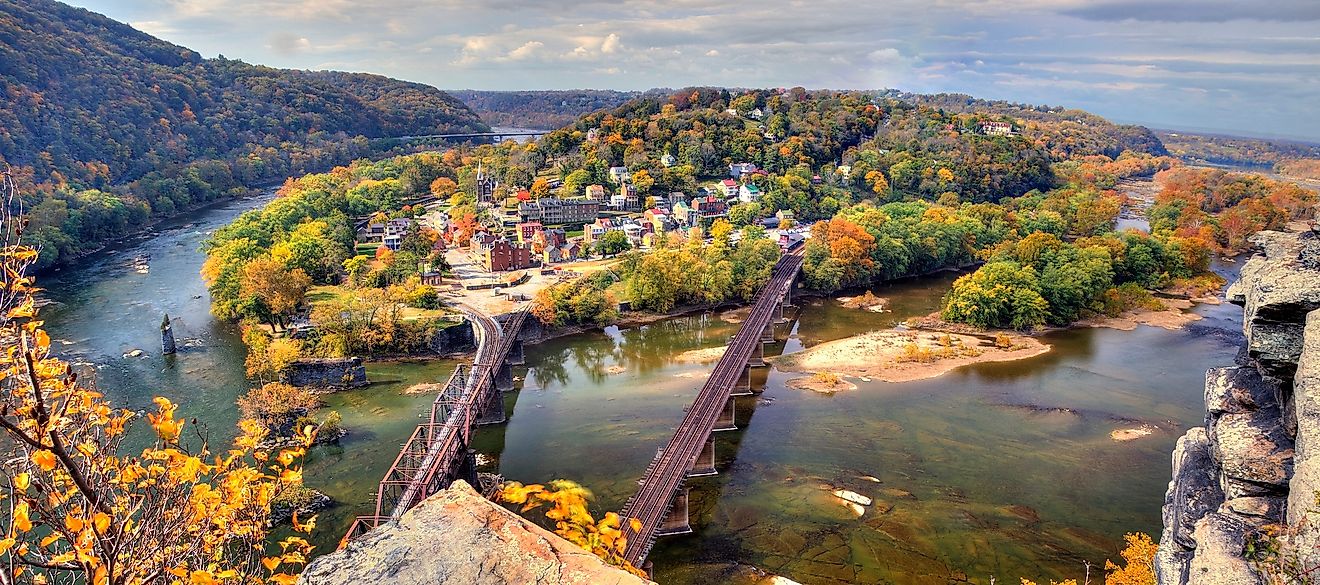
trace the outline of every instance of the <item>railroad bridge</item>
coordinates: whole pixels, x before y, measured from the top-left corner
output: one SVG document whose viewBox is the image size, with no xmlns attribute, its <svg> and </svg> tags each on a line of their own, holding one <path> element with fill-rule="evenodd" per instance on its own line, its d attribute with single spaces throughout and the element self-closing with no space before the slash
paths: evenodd
<svg viewBox="0 0 1320 585">
<path fill-rule="evenodd" d="M 667 444 L 659 450 L 638 482 L 639 489 L 627 502 L 621 513 L 622 517 L 640 520 L 641 528 L 636 531 L 625 525 L 628 541 L 623 556 L 635 566 L 642 567 L 657 537 L 692 532 L 688 517 L 688 489 L 684 484 L 688 478 L 716 474 L 713 432 L 735 430 L 735 397 L 751 394 L 750 368 L 764 365 L 764 344 L 774 342 L 773 327 L 784 318 L 783 309 L 790 304 L 792 289 L 802 266 L 803 258 L 800 249 L 781 257 L 773 269 L 771 277 L 756 299 L 751 312 L 743 323 L 692 404 L 688 408 L 684 418 Z"/>
<path fill-rule="evenodd" d="M 502 323 L 466 305 L 459 305 L 475 330 L 478 348 L 472 364 L 458 366 L 431 405 L 429 417 L 416 428 L 379 484 L 374 515 L 358 516 L 343 539 L 350 540 L 381 524 L 398 520 L 409 509 L 460 478 L 477 487 L 475 454 L 469 447 L 474 426 L 506 422 L 502 393 L 514 388 L 510 366 L 523 363 L 523 348 L 518 336 L 530 308 L 526 306 L 510 314 Z"/>
</svg>

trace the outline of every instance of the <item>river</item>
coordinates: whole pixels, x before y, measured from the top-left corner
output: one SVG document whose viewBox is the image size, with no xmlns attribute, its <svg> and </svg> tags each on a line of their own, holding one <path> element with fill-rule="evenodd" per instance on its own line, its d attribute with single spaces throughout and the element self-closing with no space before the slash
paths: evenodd
<svg viewBox="0 0 1320 585">
<path fill-rule="evenodd" d="M 1202 387 L 1205 368 L 1232 363 L 1241 324 L 1238 307 L 1201 305 L 1194 310 L 1206 317 L 1185 331 L 1085 329 L 1045 334 L 1054 351 L 1034 359 L 965 367 L 935 379 L 898 384 L 860 382 L 856 391 L 824 395 L 787 388 L 785 373 L 761 369 L 754 380 L 765 392 L 739 400 L 738 430 L 718 435 L 719 476 L 691 480 L 693 535 L 661 539 L 651 555 L 660 583 L 723 583 L 737 564 L 752 565 L 806 583 L 888 582 L 926 583 L 966 577 L 976 582 L 1082 577 L 1085 561 L 1098 566 L 1115 557 L 1125 531 L 1144 531 L 1156 537 L 1174 439 L 1203 416 Z M 665 442 L 711 366 L 677 361 L 682 351 L 722 345 L 738 326 L 709 313 L 622 330 L 613 327 L 528 347 L 522 391 L 505 395 L 512 412 L 508 424 L 478 430 L 475 447 L 493 460 L 486 468 L 523 483 L 572 478 L 596 491 L 598 512 L 621 507 L 657 448 Z M 42 313 L 65 358 L 94 366 L 100 386 L 117 405 L 147 409 L 154 394 L 183 402 L 182 414 L 198 417 L 214 437 L 229 436 L 237 417 L 234 399 L 244 391 L 243 350 L 235 328 L 210 318 L 205 288 L 198 274 L 206 235 L 264 198 L 213 206 L 39 281 L 55 302 Z M 325 551 L 332 547 L 354 515 L 370 512 L 376 485 L 432 397 L 400 393 L 414 382 L 444 380 L 456 362 L 434 361 L 367 365 L 371 386 L 327 396 L 328 406 L 342 414 L 350 434 L 336 446 L 314 448 L 308 458 L 305 481 L 339 501 L 322 516 L 315 540 Z M 894 312 L 876 313 L 844 308 L 833 299 L 808 299 L 769 354 L 882 328 L 935 309 L 953 277 L 941 276 L 876 287 Z M 876 499 L 860 519 L 823 489 L 825 485 L 847 488 Z M 167 312 L 185 349 L 173 357 L 160 357 L 158 325 Z M 1136 421 L 1158 425 L 1156 434 L 1121 444 L 1108 434 Z M 146 274 L 134 269 L 130 260 L 150 254 Z M 144 357 L 122 357 L 140 347 Z"/>
</svg>

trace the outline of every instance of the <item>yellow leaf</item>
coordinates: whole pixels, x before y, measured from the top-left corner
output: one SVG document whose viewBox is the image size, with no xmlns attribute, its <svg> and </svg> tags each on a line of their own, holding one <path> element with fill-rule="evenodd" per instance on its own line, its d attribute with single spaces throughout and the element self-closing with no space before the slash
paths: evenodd
<svg viewBox="0 0 1320 585">
<path fill-rule="evenodd" d="M 109 515 L 101 512 L 98 512 L 93 515 L 93 527 L 98 534 L 104 534 L 109 527 L 111 519 Z"/>
<path fill-rule="evenodd" d="M 25 493 L 30 483 L 30 477 L 28 473 L 24 472 L 16 476 L 13 481 L 13 486 L 18 493 Z"/>
<path fill-rule="evenodd" d="M 13 538 L 5 538 L 0 540 L 0 556 L 4 556 L 14 544 L 16 540 Z"/>
<path fill-rule="evenodd" d="M 43 548 L 47 548 L 48 546 L 61 538 L 61 534 L 57 533 L 53 533 L 40 541 L 39 546 Z"/>
<path fill-rule="evenodd" d="M 85 525 L 85 523 L 83 519 L 73 515 L 65 516 L 64 522 L 66 529 L 73 533 L 78 533 L 82 531 Z"/>
<path fill-rule="evenodd" d="M 14 510 L 13 519 L 13 526 L 19 532 L 27 532 L 31 530 L 32 524 L 29 518 L 29 504 L 25 501 L 18 503 Z"/>
<path fill-rule="evenodd" d="M 273 572 L 281 563 L 281 559 L 277 557 L 267 557 L 262 559 L 261 563 L 267 570 Z"/>
<path fill-rule="evenodd" d="M 31 455 L 31 461 L 44 471 L 49 471 L 53 469 L 57 462 L 56 456 L 51 451 L 42 449 L 35 452 Z"/>
</svg>

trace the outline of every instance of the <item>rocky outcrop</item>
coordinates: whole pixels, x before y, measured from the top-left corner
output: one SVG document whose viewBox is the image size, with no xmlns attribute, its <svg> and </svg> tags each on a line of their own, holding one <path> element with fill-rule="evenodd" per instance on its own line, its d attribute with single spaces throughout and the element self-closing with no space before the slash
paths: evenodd
<svg viewBox="0 0 1320 585">
<path fill-rule="evenodd" d="M 1263 232 L 1254 238 L 1263 251 L 1244 265 L 1240 280 L 1228 289 L 1227 299 L 1244 307 L 1245 348 L 1237 366 L 1209 369 L 1204 394 L 1207 412 L 1204 426 L 1190 429 L 1178 442 L 1173 455 L 1173 473 L 1163 511 L 1164 529 L 1156 559 L 1156 574 L 1160 584 L 1256 585 L 1266 580 L 1243 555 L 1248 543 L 1267 525 L 1287 522 L 1298 528 L 1288 547 L 1303 551 L 1320 550 L 1320 530 L 1311 531 L 1304 519 L 1316 506 L 1317 491 L 1320 487 L 1320 309 L 1320 264 L 1311 260 L 1320 256 L 1320 239 L 1314 234 Z M 1302 557 L 1300 566 L 1316 566 L 1320 560 Z"/>
<path fill-rule="evenodd" d="M 280 374 L 281 381 L 290 385 L 302 387 L 306 386 L 328 388 L 351 388 L 363 386 L 368 383 L 365 368 L 361 358 L 352 357 L 348 358 L 305 358 L 294 361 Z"/>
<path fill-rule="evenodd" d="M 589 552 L 483 498 L 464 481 L 458 481 L 404 514 L 397 524 L 381 526 L 356 539 L 340 550 L 320 557 L 308 565 L 297 582 L 306 585 L 344 585 L 370 583 L 388 583 L 398 585 L 543 584 L 642 585 L 650 582 L 607 564 Z"/>
</svg>

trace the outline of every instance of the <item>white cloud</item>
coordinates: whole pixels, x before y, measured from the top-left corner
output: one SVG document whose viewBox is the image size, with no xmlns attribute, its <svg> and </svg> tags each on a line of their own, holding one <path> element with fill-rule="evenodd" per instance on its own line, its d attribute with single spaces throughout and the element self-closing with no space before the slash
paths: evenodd
<svg viewBox="0 0 1320 585">
<path fill-rule="evenodd" d="M 600 48 L 601 53 L 612 54 L 619 50 L 620 46 L 620 39 L 618 35 L 614 33 L 610 33 L 602 42 Z"/>
<path fill-rule="evenodd" d="M 709 57 L 716 57 L 720 55 L 719 51 L 715 49 L 711 49 L 707 51 L 706 50 L 705 55 Z"/>
<path fill-rule="evenodd" d="M 506 57 L 512 60 L 524 60 L 533 57 L 540 48 L 544 47 L 544 43 L 537 41 L 529 41 L 508 53 Z"/>
</svg>

